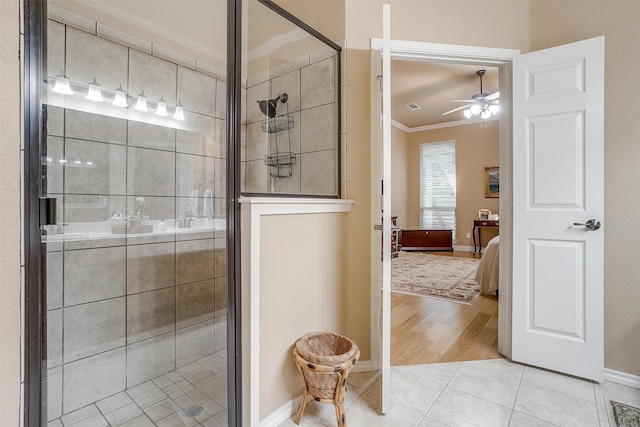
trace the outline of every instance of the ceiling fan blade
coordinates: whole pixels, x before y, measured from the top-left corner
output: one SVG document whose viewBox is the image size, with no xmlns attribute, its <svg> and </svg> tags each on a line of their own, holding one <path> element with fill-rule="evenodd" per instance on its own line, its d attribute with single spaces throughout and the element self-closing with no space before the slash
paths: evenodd
<svg viewBox="0 0 640 427">
<path fill-rule="evenodd" d="M 474 102 L 474 100 L 468 99 L 464 100 L 460 99 L 456 99 L 452 100 L 449 100 L 449 102 L 461 102 L 470 103 Z"/>
<path fill-rule="evenodd" d="M 489 101 L 500 98 L 499 97 L 499 91 L 496 92 L 491 94 L 485 97 L 485 101 Z"/>
<path fill-rule="evenodd" d="M 469 104 L 462 106 L 446 112 L 441 114 L 441 115 L 445 115 L 461 110 L 470 106 Z"/>
</svg>

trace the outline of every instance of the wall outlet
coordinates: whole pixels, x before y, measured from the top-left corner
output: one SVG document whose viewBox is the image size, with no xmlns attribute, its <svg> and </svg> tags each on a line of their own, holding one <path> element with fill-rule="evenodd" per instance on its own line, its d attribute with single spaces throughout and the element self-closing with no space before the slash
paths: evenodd
<svg viewBox="0 0 640 427">
<path fill-rule="evenodd" d="M 466 238 L 471 238 L 471 234 L 470 233 L 466 233 Z"/>
</svg>

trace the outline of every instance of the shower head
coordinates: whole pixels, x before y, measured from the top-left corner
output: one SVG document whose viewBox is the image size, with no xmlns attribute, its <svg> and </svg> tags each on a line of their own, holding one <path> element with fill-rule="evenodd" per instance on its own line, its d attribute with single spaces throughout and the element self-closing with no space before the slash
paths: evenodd
<svg viewBox="0 0 640 427">
<path fill-rule="evenodd" d="M 276 114 L 276 110 L 278 101 L 283 102 L 281 103 L 286 103 L 288 99 L 287 93 L 283 93 L 282 95 L 278 95 L 276 98 L 268 100 L 263 100 L 257 101 L 260 109 L 264 115 L 270 118 L 274 118 Z"/>
</svg>

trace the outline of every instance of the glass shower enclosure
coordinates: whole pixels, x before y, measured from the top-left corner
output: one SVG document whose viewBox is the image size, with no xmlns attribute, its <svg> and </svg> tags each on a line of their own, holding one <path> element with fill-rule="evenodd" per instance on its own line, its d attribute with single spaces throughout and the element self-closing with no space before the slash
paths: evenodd
<svg viewBox="0 0 640 427">
<path fill-rule="evenodd" d="M 295 197 L 339 197 L 341 192 L 340 47 L 267 0 L 97 1 L 47 0 L 25 2 L 26 144 L 26 242 L 25 413 L 28 426 L 240 426 L 239 307 L 239 224 L 239 195 L 275 195 Z M 47 199 L 49 225 L 34 226 L 40 219 L 34 206 Z M 227 41 L 227 6 L 236 18 Z"/>
<path fill-rule="evenodd" d="M 74 2 L 52 0 L 48 2 L 44 96 L 46 129 L 42 150 L 43 196 L 57 201 L 57 224 L 42 226 L 42 240 L 46 248 L 46 340 L 42 370 L 43 389 L 41 425 L 138 425 L 227 425 L 226 166 L 226 1 L 147 2 Z"/>
<path fill-rule="evenodd" d="M 340 46 L 306 25 L 269 1 L 247 1 L 244 17 L 247 25 L 243 27 L 242 76 L 245 103 L 243 107 L 242 126 L 244 135 L 242 149 L 242 192 L 247 195 L 264 196 L 314 197 L 337 198 L 341 193 L 341 99 Z"/>
</svg>

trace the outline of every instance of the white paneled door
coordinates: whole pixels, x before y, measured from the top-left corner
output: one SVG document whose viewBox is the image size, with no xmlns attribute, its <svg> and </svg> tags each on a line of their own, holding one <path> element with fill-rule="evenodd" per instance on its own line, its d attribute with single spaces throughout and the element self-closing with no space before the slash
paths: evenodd
<svg viewBox="0 0 640 427">
<path fill-rule="evenodd" d="M 603 377 L 603 170 L 604 36 L 579 42 L 530 53 L 515 58 L 513 64 L 513 307 L 512 353 L 513 360 L 598 381 Z"/>
</svg>

